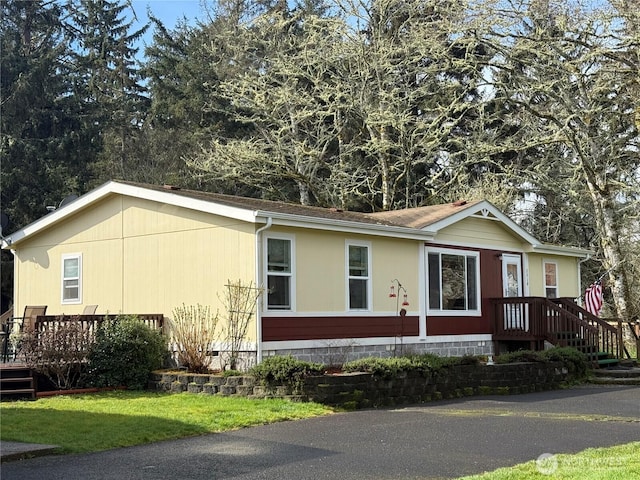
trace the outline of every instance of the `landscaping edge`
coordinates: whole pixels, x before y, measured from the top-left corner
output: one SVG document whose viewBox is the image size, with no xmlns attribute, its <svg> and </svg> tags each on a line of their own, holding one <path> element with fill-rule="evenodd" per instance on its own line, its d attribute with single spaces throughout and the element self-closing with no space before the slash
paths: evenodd
<svg viewBox="0 0 640 480">
<path fill-rule="evenodd" d="M 253 376 L 227 376 L 170 372 L 153 372 L 149 384 L 149 390 L 178 393 L 183 392 L 227 396 L 242 396 L 250 398 L 284 398 L 296 401 L 311 401 L 347 409 L 356 409 L 399 405 L 478 395 L 508 395 L 555 389 L 579 380 L 563 362 L 536 363 L 452 365 L 427 373 L 403 372 L 391 378 L 381 378 L 369 373 L 341 373 L 307 377 L 297 384 L 275 385 L 262 385 Z"/>
</svg>

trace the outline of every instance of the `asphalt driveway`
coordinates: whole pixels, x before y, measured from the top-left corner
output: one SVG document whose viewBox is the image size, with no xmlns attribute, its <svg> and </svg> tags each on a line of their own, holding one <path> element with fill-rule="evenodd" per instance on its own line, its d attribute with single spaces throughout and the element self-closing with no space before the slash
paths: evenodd
<svg viewBox="0 0 640 480">
<path fill-rule="evenodd" d="M 240 479 L 316 480 L 385 479 L 435 479 L 454 478 L 533 460 L 546 453 L 574 453 L 590 447 L 608 446 L 640 440 L 640 387 L 582 386 L 573 389 L 503 397 L 478 397 L 382 410 L 369 410 L 251 428 L 223 434 L 215 434 L 91 454 L 41 457 L 1 464 L 2 480 L 22 479 L 37 480 L 148 479 Z"/>
</svg>

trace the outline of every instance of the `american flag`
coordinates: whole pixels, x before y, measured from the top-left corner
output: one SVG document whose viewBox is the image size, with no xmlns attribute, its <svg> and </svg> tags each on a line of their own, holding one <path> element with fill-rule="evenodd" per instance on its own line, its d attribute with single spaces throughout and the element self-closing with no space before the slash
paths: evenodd
<svg viewBox="0 0 640 480">
<path fill-rule="evenodd" d="M 594 315 L 598 316 L 602 308 L 603 302 L 602 286 L 600 281 L 596 281 L 587 288 L 585 292 L 585 309 Z"/>
</svg>

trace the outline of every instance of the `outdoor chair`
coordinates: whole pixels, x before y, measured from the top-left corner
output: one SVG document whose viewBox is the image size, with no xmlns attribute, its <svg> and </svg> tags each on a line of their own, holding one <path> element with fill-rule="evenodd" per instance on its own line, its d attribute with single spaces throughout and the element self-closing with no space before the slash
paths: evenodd
<svg viewBox="0 0 640 480">
<path fill-rule="evenodd" d="M 47 306 L 26 306 L 22 317 L 12 317 L 6 320 L 2 325 L 2 330 L 1 334 L 2 338 L 2 344 L 1 357 L 3 362 L 9 361 L 12 356 L 15 361 L 17 351 L 17 345 L 12 345 L 11 334 L 18 330 L 22 332 L 34 328 L 36 319 L 39 315 L 45 315 Z"/>
<path fill-rule="evenodd" d="M 14 325 L 17 323 L 20 325 L 20 330 L 24 332 L 25 331 L 33 330 L 35 327 L 35 323 L 38 316 L 42 316 L 46 314 L 47 305 L 43 306 L 25 306 L 23 317 L 13 317 Z"/>
<path fill-rule="evenodd" d="M 86 305 L 84 309 L 83 310 L 82 315 L 93 315 L 96 313 L 98 305 Z"/>
</svg>

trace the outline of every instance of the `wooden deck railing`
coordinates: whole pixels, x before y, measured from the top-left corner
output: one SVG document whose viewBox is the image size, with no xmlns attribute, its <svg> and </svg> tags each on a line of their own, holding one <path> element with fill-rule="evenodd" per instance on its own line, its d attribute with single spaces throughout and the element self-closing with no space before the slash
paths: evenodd
<svg viewBox="0 0 640 480">
<path fill-rule="evenodd" d="M 550 299 L 551 301 L 580 319 L 598 330 L 598 347 L 599 351 L 608 353 L 617 358 L 622 358 L 624 345 L 622 325 L 619 321 L 617 327 L 606 321 L 599 318 L 578 305 L 570 299 L 564 298 Z"/>
<path fill-rule="evenodd" d="M 55 331 L 67 325 L 73 324 L 78 325 L 92 336 L 95 334 L 97 326 L 107 319 L 115 319 L 121 316 L 134 316 L 150 327 L 161 332 L 163 331 L 164 321 L 164 314 L 148 314 L 120 315 L 111 314 L 107 315 L 45 315 L 37 316 L 32 328 L 36 333 L 50 331 Z M 14 362 L 19 360 L 19 341 L 15 342 L 11 341 L 9 337 L 11 332 L 24 332 L 32 327 L 23 326 L 21 322 L 13 322 L 11 318 L 2 331 L 6 334 L 2 336 L 0 350 L 0 361 L 5 362 Z"/>
<path fill-rule="evenodd" d="M 90 332 L 95 332 L 96 327 L 107 319 L 112 320 L 124 316 L 134 316 L 151 328 L 161 331 L 163 330 L 164 314 L 152 314 L 118 315 L 112 314 L 104 315 L 97 315 L 51 315 L 37 316 L 34 327 L 35 331 L 55 330 L 62 326 L 72 323 L 78 324 L 84 329 Z"/>
<path fill-rule="evenodd" d="M 494 339 L 499 340 L 513 340 L 528 341 L 539 344 L 547 341 L 558 346 L 574 346 L 580 343 L 585 347 L 590 347 L 598 352 L 606 352 L 617 358 L 621 358 L 622 350 L 622 343 L 621 336 L 617 329 L 583 309 L 569 299 L 551 299 L 540 297 L 516 297 L 514 298 L 500 298 L 492 299 L 494 326 Z"/>
</svg>

